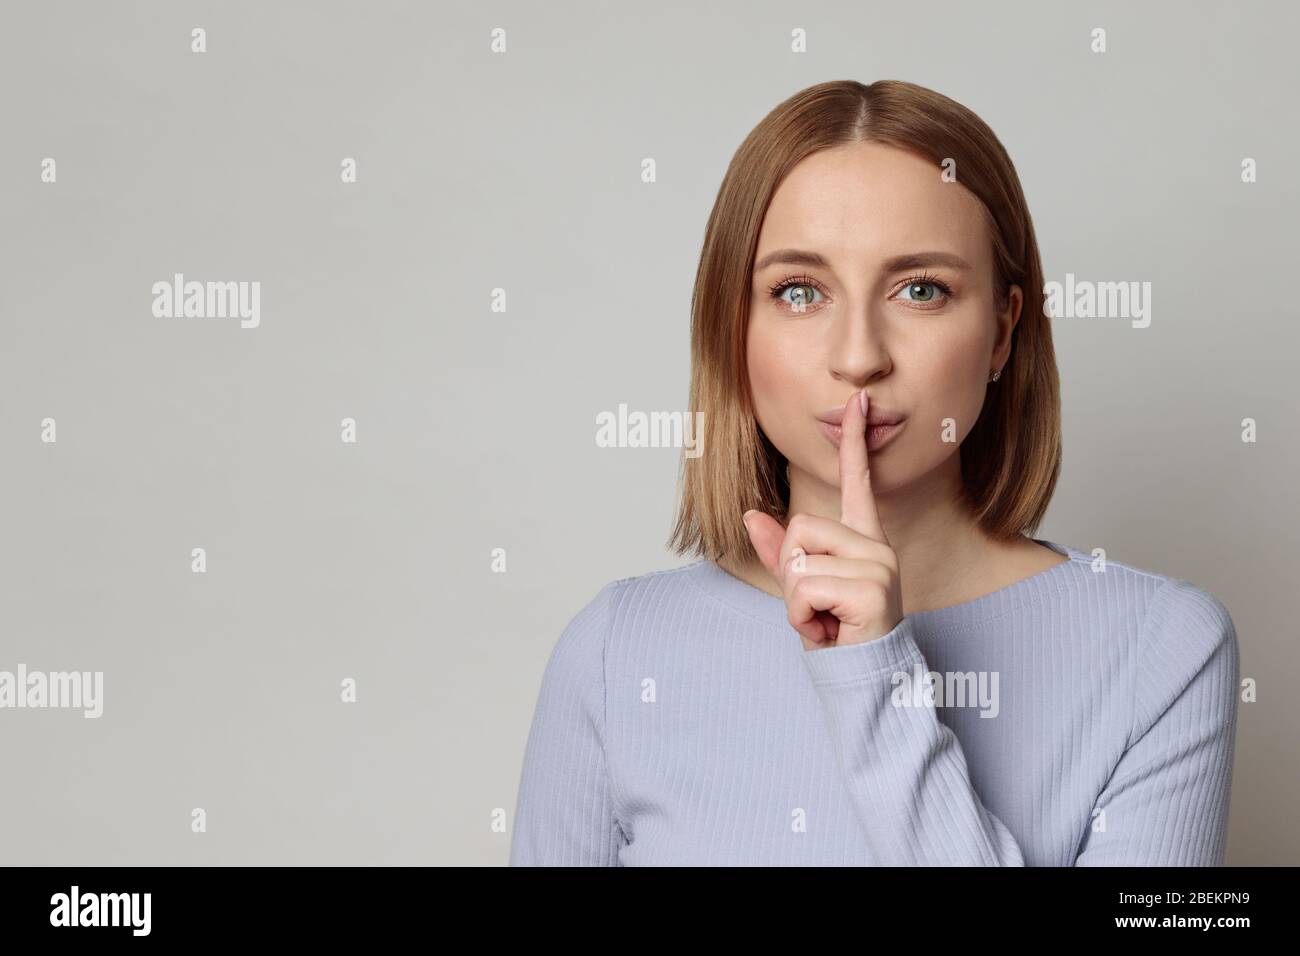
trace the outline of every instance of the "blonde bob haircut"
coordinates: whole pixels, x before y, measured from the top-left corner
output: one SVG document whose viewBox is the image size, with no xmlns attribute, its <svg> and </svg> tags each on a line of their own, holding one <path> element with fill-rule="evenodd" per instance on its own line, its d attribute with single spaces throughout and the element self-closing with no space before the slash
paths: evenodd
<svg viewBox="0 0 1300 956">
<path fill-rule="evenodd" d="M 1010 285 L 1019 285 L 1024 298 L 1007 361 L 996 383 L 990 383 L 980 415 L 959 449 L 963 499 L 982 530 L 999 541 L 1034 532 L 1048 506 L 1061 466 L 1059 380 L 1044 302 L 1042 264 L 1030 215 L 1013 162 L 991 129 L 968 108 L 932 90 L 903 81 L 881 80 L 870 85 L 844 80 L 811 85 L 778 105 L 751 131 L 730 161 L 708 220 L 692 296 L 690 410 L 703 412 L 704 448 L 696 457 L 684 456 L 679 479 L 680 504 L 669 548 L 717 560 L 727 553 L 744 562 L 756 557 L 740 517 L 747 509 L 760 509 L 787 523 L 789 502 L 788 462 L 763 433 L 754 415 L 745 349 L 753 266 L 761 224 L 777 187 L 796 164 L 815 151 L 868 141 L 904 149 L 935 164 L 937 176 L 946 169 L 983 204 L 992 242 L 998 312 L 1005 310 Z"/>
</svg>

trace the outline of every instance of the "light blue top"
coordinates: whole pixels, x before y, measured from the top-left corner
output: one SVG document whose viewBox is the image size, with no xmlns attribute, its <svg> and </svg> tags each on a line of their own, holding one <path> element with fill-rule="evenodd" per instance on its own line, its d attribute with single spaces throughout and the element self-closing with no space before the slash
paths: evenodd
<svg viewBox="0 0 1300 956">
<path fill-rule="evenodd" d="M 1095 569 L 1090 555 L 1046 540 L 1034 539 L 1072 559 L 970 602 L 906 616 L 892 632 L 870 643 L 805 651 L 782 600 L 743 582 L 708 560 L 609 582 L 573 618 L 551 650 L 527 743 L 512 833 L 510 865 L 1222 865 L 1237 715 L 1238 646 L 1232 619 L 1216 597 L 1188 583 L 1110 561 Z"/>
</svg>

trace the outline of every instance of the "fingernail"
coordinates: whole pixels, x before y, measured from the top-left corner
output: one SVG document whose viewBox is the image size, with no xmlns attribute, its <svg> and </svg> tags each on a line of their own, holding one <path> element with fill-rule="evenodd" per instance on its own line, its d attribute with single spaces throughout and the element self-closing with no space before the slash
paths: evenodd
<svg viewBox="0 0 1300 956">
<path fill-rule="evenodd" d="M 859 398 L 860 406 L 864 416 L 866 416 L 868 411 L 868 397 L 865 388 L 859 392 Z"/>
<path fill-rule="evenodd" d="M 742 518 L 742 522 L 748 530 L 749 515 L 753 513 L 753 508 L 743 513 Z"/>
</svg>

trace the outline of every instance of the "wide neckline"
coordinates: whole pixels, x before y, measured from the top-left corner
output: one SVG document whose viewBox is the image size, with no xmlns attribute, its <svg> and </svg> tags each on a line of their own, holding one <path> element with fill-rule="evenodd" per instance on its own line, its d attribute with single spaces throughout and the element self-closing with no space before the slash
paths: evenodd
<svg viewBox="0 0 1300 956">
<path fill-rule="evenodd" d="M 958 604 L 908 614 L 914 624 L 926 630 L 958 630 L 973 626 L 1058 592 L 1059 581 L 1072 572 L 1076 564 L 1089 562 L 1091 557 L 1075 548 L 1045 539 L 1031 538 L 1036 542 L 1070 559 L 991 592 Z M 701 559 L 692 565 L 692 579 L 697 586 L 717 599 L 765 624 L 789 630 L 785 601 L 734 576 L 711 559 Z"/>
</svg>

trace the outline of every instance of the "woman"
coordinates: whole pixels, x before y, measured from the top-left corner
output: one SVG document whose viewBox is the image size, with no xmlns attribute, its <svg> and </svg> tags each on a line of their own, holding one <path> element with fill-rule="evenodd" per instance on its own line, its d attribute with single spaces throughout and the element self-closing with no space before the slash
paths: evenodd
<svg viewBox="0 0 1300 956">
<path fill-rule="evenodd" d="M 1001 143 L 975 114 L 944 96 L 905 82 L 816 85 L 784 101 L 753 130 L 731 162 L 708 224 L 693 300 L 691 409 L 704 411 L 704 454 L 686 461 L 675 546 L 702 556 L 696 563 L 610 582 L 577 614 L 552 650 L 527 746 L 511 848 L 511 864 L 624 865 L 1217 865 L 1223 862 L 1236 722 L 1237 642 L 1229 612 L 1200 588 L 1030 536 L 1046 510 L 1061 464 L 1058 385 L 1037 242 L 1017 175 Z"/>
</svg>

